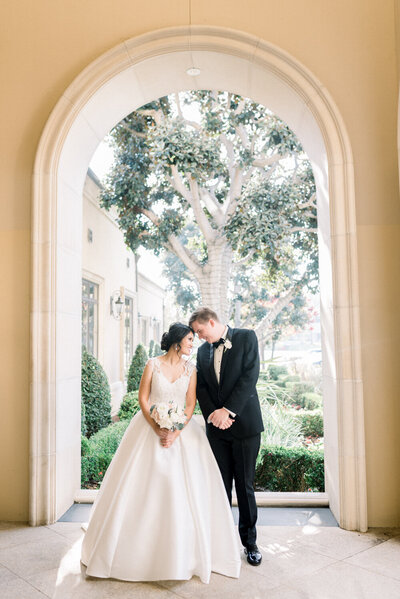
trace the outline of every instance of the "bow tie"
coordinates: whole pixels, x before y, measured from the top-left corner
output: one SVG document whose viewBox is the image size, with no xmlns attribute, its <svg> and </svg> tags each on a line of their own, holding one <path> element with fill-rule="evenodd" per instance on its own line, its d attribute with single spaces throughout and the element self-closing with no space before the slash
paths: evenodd
<svg viewBox="0 0 400 599">
<path fill-rule="evenodd" d="M 213 346 L 215 349 L 219 347 L 219 345 L 224 344 L 225 340 L 224 338 L 220 338 L 218 341 L 214 342 L 213 341 Z"/>
</svg>

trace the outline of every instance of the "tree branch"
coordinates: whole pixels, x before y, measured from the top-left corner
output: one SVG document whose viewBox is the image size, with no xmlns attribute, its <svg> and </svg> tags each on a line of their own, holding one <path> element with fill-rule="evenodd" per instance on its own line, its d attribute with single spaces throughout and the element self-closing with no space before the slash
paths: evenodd
<svg viewBox="0 0 400 599">
<path fill-rule="evenodd" d="M 255 253 L 255 249 L 253 248 L 245 256 L 239 260 L 234 262 L 234 267 L 238 266 L 242 266 L 242 265 L 247 263 Z"/>
<path fill-rule="evenodd" d="M 293 227 L 288 230 L 292 233 L 295 232 L 301 232 L 314 233 L 314 234 L 318 233 L 318 229 L 316 228 L 298 227 Z"/>
<path fill-rule="evenodd" d="M 163 119 L 162 112 L 161 110 L 149 109 L 140 109 L 136 111 L 142 115 L 144 115 L 151 116 L 155 121 L 158 126 L 161 125 Z"/>
<path fill-rule="evenodd" d="M 194 213 L 196 221 L 204 236 L 207 241 L 213 241 L 217 235 L 217 231 L 212 228 L 203 210 L 200 199 L 199 187 L 197 182 L 190 174 L 189 179 L 189 183 L 191 194 L 191 201 L 190 203 Z"/>
<path fill-rule="evenodd" d="M 168 238 L 170 249 L 185 265 L 188 269 L 195 277 L 199 277 L 202 272 L 202 267 L 201 265 L 193 253 L 180 242 L 176 235 L 170 234 Z"/>
<path fill-rule="evenodd" d="M 274 154 L 274 155 L 263 158 L 265 159 L 259 158 L 255 159 L 252 164 L 256 167 L 263 167 L 271 165 L 284 159 L 288 157 L 290 155 L 288 154 L 284 155 L 278 154 Z"/>
</svg>

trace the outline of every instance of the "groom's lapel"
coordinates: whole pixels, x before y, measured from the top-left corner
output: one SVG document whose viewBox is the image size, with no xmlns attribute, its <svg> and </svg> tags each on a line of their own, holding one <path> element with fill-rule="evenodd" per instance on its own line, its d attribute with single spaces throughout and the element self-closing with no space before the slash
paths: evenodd
<svg viewBox="0 0 400 599">
<path fill-rule="evenodd" d="M 220 386 L 222 383 L 223 377 L 226 364 L 228 360 L 229 354 L 232 350 L 227 348 L 224 348 L 224 350 L 222 358 L 220 374 Z M 233 330 L 229 327 L 228 328 L 226 339 L 227 339 L 232 343 Z"/>
<path fill-rule="evenodd" d="M 211 379 L 213 383 L 217 386 L 218 386 L 218 381 L 215 373 L 214 360 L 214 347 L 212 343 L 210 344 L 209 353 L 209 370 Z"/>
</svg>

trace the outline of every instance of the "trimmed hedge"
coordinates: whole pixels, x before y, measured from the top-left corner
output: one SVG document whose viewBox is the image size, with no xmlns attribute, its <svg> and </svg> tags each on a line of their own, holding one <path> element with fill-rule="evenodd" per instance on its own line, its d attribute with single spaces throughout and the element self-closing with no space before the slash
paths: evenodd
<svg viewBox="0 0 400 599">
<path fill-rule="evenodd" d="M 138 391 L 133 391 L 126 394 L 122 400 L 118 414 L 119 419 L 122 420 L 129 419 L 130 421 L 136 413 L 140 411 L 140 406 L 138 398 Z"/>
<path fill-rule="evenodd" d="M 81 435 L 84 436 L 87 434 L 86 418 L 85 409 L 85 405 L 81 400 Z"/>
<path fill-rule="evenodd" d="M 149 345 L 148 355 L 149 357 L 150 358 L 154 356 L 153 352 L 155 343 L 153 339 L 151 339 Z"/>
<path fill-rule="evenodd" d="M 84 420 L 86 427 L 86 436 L 89 437 L 106 426 L 111 423 L 111 394 L 108 380 L 104 370 L 96 358 L 90 354 L 83 347 L 82 354 L 81 396 L 82 403 L 84 404 Z"/>
<path fill-rule="evenodd" d="M 288 375 L 288 368 L 284 365 L 273 364 L 269 364 L 267 371 L 269 378 L 273 380 L 278 380 L 279 376 L 282 375 Z"/>
<path fill-rule="evenodd" d="M 82 452 L 81 463 L 81 482 L 82 488 L 98 485 L 103 479 L 109 465 L 131 420 L 126 419 L 119 422 L 114 423 L 96 433 L 89 440 L 82 436 L 81 454 Z"/>
<path fill-rule="evenodd" d="M 160 345 L 157 343 L 155 343 L 153 351 L 153 357 L 156 357 L 164 354 L 164 353 L 161 349 Z"/>
<path fill-rule="evenodd" d="M 147 353 L 143 345 L 139 344 L 136 348 L 134 355 L 131 362 L 128 374 L 127 389 L 128 393 L 139 389 L 140 382 L 142 374 L 148 359 Z"/>
<path fill-rule="evenodd" d="M 321 450 L 311 450 L 300 447 L 288 448 L 273 446 L 265 446 L 260 451 L 259 462 L 256 469 L 255 483 L 256 489 L 268 491 L 289 492 L 303 492 L 309 490 L 316 492 L 323 492 L 325 487 L 324 480 L 324 452 Z"/>
<path fill-rule="evenodd" d="M 319 394 L 314 392 L 307 392 L 303 394 L 304 408 L 304 409 L 312 411 L 313 410 L 320 408 L 322 408 L 323 403 L 323 399 L 322 395 Z"/>
<path fill-rule="evenodd" d="M 313 437 L 323 437 L 324 433 L 323 426 L 323 417 L 321 409 L 310 411 L 303 411 L 299 412 L 295 411 L 292 414 L 294 419 L 300 421 L 301 425 L 301 430 L 302 434 L 306 437 L 310 436 Z"/>
</svg>

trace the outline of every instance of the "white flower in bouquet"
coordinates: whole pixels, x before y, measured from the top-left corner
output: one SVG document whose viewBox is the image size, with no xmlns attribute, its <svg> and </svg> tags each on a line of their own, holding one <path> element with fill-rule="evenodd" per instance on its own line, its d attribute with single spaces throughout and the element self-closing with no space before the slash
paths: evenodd
<svg viewBox="0 0 400 599">
<path fill-rule="evenodd" d="M 160 427 L 173 431 L 177 429 L 182 430 L 187 419 L 184 409 L 171 402 L 170 403 L 160 402 L 151 406 L 150 411 L 151 416 Z"/>
</svg>

